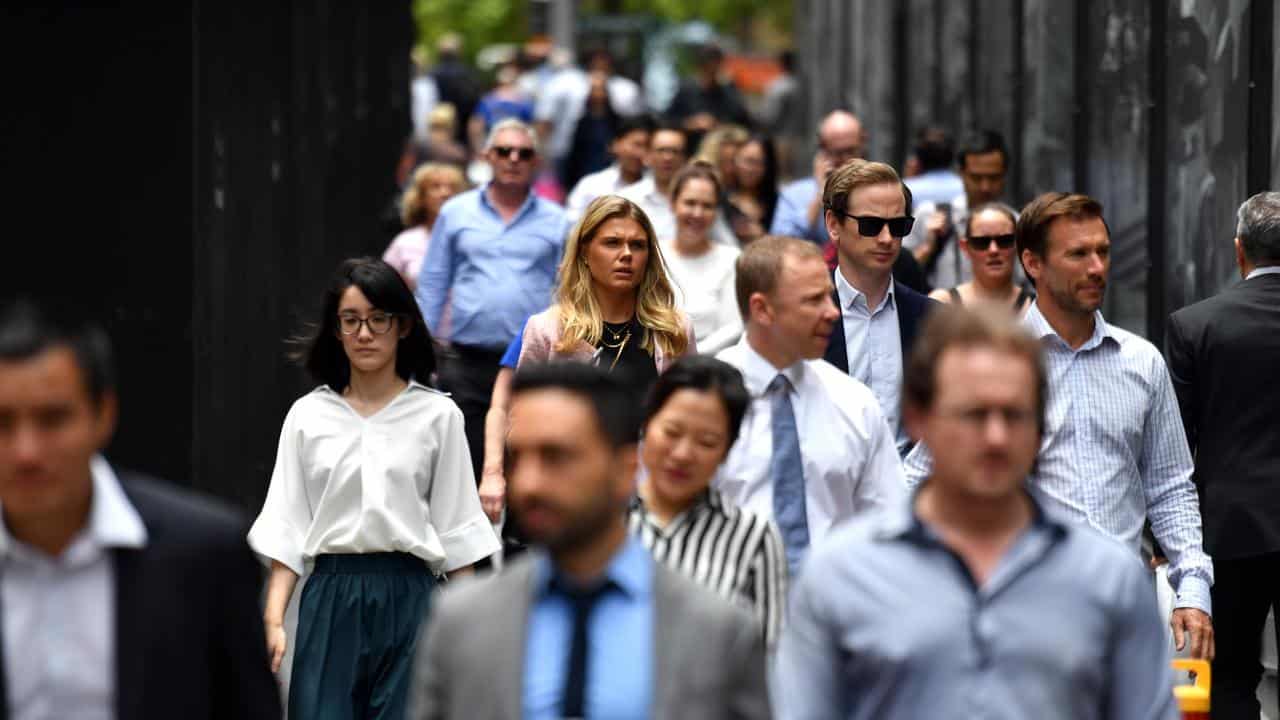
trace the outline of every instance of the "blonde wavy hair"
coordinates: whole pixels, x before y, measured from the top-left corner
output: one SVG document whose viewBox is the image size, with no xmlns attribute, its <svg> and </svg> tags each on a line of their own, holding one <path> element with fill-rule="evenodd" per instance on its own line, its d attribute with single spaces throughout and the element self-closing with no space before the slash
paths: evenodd
<svg viewBox="0 0 1280 720">
<path fill-rule="evenodd" d="M 467 189 L 467 182 L 461 171 L 453 165 L 432 162 L 424 164 L 415 170 L 411 180 L 401 199 L 401 220 L 406 228 L 418 226 L 427 221 L 426 195 L 421 188 L 429 178 L 436 176 L 445 176 L 454 184 L 455 194 Z"/>
<path fill-rule="evenodd" d="M 585 255 L 587 247 L 603 224 L 614 218 L 628 218 L 637 222 L 643 230 L 649 243 L 649 255 L 640 284 L 637 289 L 636 318 L 645 331 L 640 346 L 652 354 L 658 346 L 671 357 L 684 354 L 689 344 L 682 316 L 675 306 L 675 294 L 651 222 L 641 208 L 629 200 L 615 195 L 604 195 L 587 205 L 582 218 L 570 233 L 558 273 L 559 281 L 555 296 L 556 309 L 562 330 L 560 339 L 555 348 L 556 352 L 568 352 L 583 341 L 595 348 L 601 340 L 604 320 Z"/>
</svg>

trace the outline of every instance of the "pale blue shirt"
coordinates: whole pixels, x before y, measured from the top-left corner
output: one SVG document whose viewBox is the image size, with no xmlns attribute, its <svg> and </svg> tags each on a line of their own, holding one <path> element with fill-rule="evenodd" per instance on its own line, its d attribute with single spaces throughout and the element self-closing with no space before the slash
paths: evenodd
<svg viewBox="0 0 1280 720">
<path fill-rule="evenodd" d="M 835 282 L 840 305 L 850 375 L 870 388 L 880 405 L 883 415 L 894 433 L 895 445 L 900 455 L 904 454 L 909 445 L 909 439 L 901 423 L 901 391 L 903 376 L 903 358 L 900 329 L 892 279 L 884 297 L 873 311 L 869 308 L 865 294 L 853 287 L 838 269 L 835 273 Z"/>
<path fill-rule="evenodd" d="M 426 323 L 433 333 L 438 330 L 446 301 L 451 304 L 451 335 L 445 339 L 458 343 L 501 350 L 511 341 L 527 317 L 548 307 L 569 226 L 562 207 L 531 194 L 509 222 L 504 221 L 485 193 L 487 186 L 459 194 L 445 203 L 432 230 L 432 238 L 418 279 L 416 295 Z"/>
<path fill-rule="evenodd" d="M 1105 322 L 1101 313 L 1096 311 L 1094 336 L 1074 351 L 1050 326 L 1034 302 L 1023 319 L 1026 326 L 1043 344 L 1049 387 L 1046 426 L 1031 483 L 1055 511 L 1122 541 L 1138 555 L 1144 522 L 1149 519 L 1155 538 L 1169 559 L 1169 583 L 1177 592 L 1176 606 L 1211 611 L 1209 588 L 1213 581 L 1212 561 L 1203 550 L 1201 518 L 1196 490 L 1191 479 L 1193 465 L 1167 365 L 1158 350 L 1148 341 Z M 913 487 L 925 479 L 932 470 L 932 455 L 922 442 L 905 459 L 908 481 Z"/>
<path fill-rule="evenodd" d="M 825 245 L 829 239 L 825 224 L 823 211 L 818 212 L 813 223 L 808 222 L 808 209 L 813 200 L 821 191 L 816 180 L 810 177 L 794 181 L 784 186 L 780 193 L 773 220 L 769 229 L 770 234 L 807 239 L 819 245 Z"/>
<path fill-rule="evenodd" d="M 0 521 L 0 605 L 3 609 L 3 650 L 7 685 L 8 716 L 14 720 L 73 718 L 81 720 L 108 720 L 116 716 L 116 598 L 112 551 L 117 548 L 140 549 L 147 544 L 147 529 L 106 460 L 96 455 L 90 462 L 93 491 L 87 523 L 58 557 L 53 557 L 12 537 Z"/>
<path fill-rule="evenodd" d="M 590 616 L 584 709 L 587 717 L 617 720 L 640 720 L 650 717 L 655 668 L 653 591 L 655 562 L 637 538 L 630 535 L 611 561 L 603 576 L 618 586 L 599 599 Z M 561 718 L 561 701 L 567 674 L 573 627 L 573 610 L 569 600 L 553 588 L 554 567 L 548 556 L 537 558 L 533 600 L 529 618 L 524 662 L 523 717 L 527 720 L 549 720 Z"/>
<path fill-rule="evenodd" d="M 923 203 L 947 203 L 957 196 L 964 193 L 963 182 L 959 174 L 949 169 L 941 169 L 925 172 L 915 176 L 903 178 L 903 181 L 911 191 L 914 205 L 918 206 Z"/>
<path fill-rule="evenodd" d="M 919 718 L 986 718 L 1016 720 L 1175 720 L 1179 717 L 1172 693 L 1168 646 L 1147 571 L 1123 546 L 1084 527 L 1059 521 L 1037 508 L 1034 522 L 1011 544 L 986 582 L 979 587 L 962 561 L 905 502 L 890 511 L 845 525 L 811 553 L 789 598 L 789 612 L 775 667 L 775 696 L 779 719 L 915 720 Z"/>
</svg>

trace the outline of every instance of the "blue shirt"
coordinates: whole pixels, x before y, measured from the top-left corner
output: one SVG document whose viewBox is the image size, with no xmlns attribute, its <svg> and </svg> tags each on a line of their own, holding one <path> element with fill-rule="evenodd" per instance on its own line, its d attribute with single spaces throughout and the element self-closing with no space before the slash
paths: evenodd
<svg viewBox="0 0 1280 720">
<path fill-rule="evenodd" d="M 528 322 L 528 317 L 521 326 L 521 329 L 513 338 L 509 344 L 500 361 L 499 366 L 507 368 L 514 369 L 518 366 L 520 356 L 522 351 L 523 335 Z"/>
<path fill-rule="evenodd" d="M 790 611 L 777 656 L 775 694 L 780 719 L 914 720 L 918 718 L 971 718 L 1059 720 L 1175 720 L 1179 717 L 1172 693 L 1168 645 L 1148 572 L 1123 546 L 1084 527 L 1052 518 L 1036 507 L 1034 520 L 1010 546 L 987 581 L 979 587 L 961 559 L 903 502 L 899 507 L 843 525 L 810 555 L 789 598 Z"/>
<path fill-rule="evenodd" d="M 769 229 L 769 234 L 803 238 L 824 246 L 829 239 L 824 220 L 824 214 L 820 209 L 811 225 L 808 220 L 808 211 L 810 204 L 821 191 L 816 180 L 811 177 L 794 181 L 784 186 L 780 193 L 773 220 Z"/>
<path fill-rule="evenodd" d="M 935 204 L 949 203 L 956 197 L 964 193 L 963 181 L 955 171 L 948 169 L 940 169 L 927 172 L 911 177 L 903 178 L 904 182 L 911 191 L 913 198 L 913 205 L 917 207 L 926 202 Z"/>
<path fill-rule="evenodd" d="M 620 588 L 607 593 L 595 605 L 589 624 L 585 704 L 586 717 L 616 720 L 641 720 L 650 717 L 655 672 L 653 591 L 655 562 L 638 539 L 629 535 L 603 575 Z M 554 567 L 545 554 L 537 559 L 533 600 L 529 618 L 524 663 L 523 716 L 526 720 L 561 719 L 560 706 L 566 678 L 573 623 L 573 611 L 569 600 L 553 588 Z"/>
<path fill-rule="evenodd" d="M 868 386 L 880 404 L 882 413 L 894 435 L 895 445 L 899 454 L 903 456 L 911 443 L 901 421 L 901 390 L 903 378 L 903 358 L 900 325 L 897 312 L 893 281 L 890 281 L 886 294 L 874 311 L 868 307 L 866 295 L 852 286 L 838 268 L 834 274 L 846 344 L 846 354 L 850 376 Z"/>
<path fill-rule="evenodd" d="M 531 194 L 507 224 L 485 195 L 486 186 L 457 195 L 444 205 L 432 231 L 432 239 L 419 276 L 416 295 L 428 327 L 436 336 L 446 299 L 451 302 L 452 320 L 451 342 L 495 349 L 505 348 L 519 330 L 527 317 L 548 307 L 569 225 L 562 207 Z"/>
<path fill-rule="evenodd" d="M 1074 350 L 1050 326 L 1035 303 L 1031 305 L 1023 319 L 1027 329 L 1041 341 L 1050 382 L 1046 426 L 1031 483 L 1053 508 L 1066 517 L 1088 525 L 1125 543 L 1138 556 L 1144 522 L 1149 519 L 1153 534 L 1170 561 L 1168 580 L 1177 593 L 1176 606 L 1211 611 L 1209 589 L 1213 581 L 1212 562 L 1202 549 L 1202 526 L 1198 498 L 1192 479 L 1193 465 L 1168 369 L 1159 351 L 1146 340 L 1109 324 L 1096 311 L 1094 336 Z M 915 486 L 931 473 L 932 456 L 922 442 L 904 460 L 908 483 Z"/>
</svg>

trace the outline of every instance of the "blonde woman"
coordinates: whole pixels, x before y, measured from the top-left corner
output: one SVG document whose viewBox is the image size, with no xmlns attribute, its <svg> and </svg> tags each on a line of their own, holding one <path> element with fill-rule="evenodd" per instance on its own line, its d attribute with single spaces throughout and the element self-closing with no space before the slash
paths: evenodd
<svg viewBox="0 0 1280 720">
<path fill-rule="evenodd" d="M 604 195 L 589 204 L 567 240 L 552 306 L 529 318 L 521 338 L 517 364 L 555 360 L 577 360 L 594 363 L 613 372 L 626 372 L 635 389 L 637 402 L 641 402 L 654 380 L 676 359 L 696 352 L 693 330 L 688 318 L 676 307 L 675 292 L 649 220 L 639 206 L 617 195 Z M 481 487 L 482 505 L 493 521 L 499 518 L 506 492 L 502 466 L 512 368 L 503 368 L 496 381 L 486 422 L 486 435 Z"/>
<path fill-rule="evenodd" d="M 728 188 L 736 186 L 735 157 L 742 145 L 748 141 L 750 134 L 745 128 L 737 125 L 721 125 L 707 133 L 699 144 L 697 153 L 692 160 L 708 163 L 715 169 L 719 177 L 721 187 Z"/>
<path fill-rule="evenodd" d="M 395 237 L 383 256 L 383 260 L 397 270 L 405 280 L 411 290 L 415 289 L 418 276 L 429 243 L 431 230 L 442 206 L 449 199 L 466 189 L 466 182 L 460 170 L 454 166 L 440 163 L 428 163 L 415 171 L 411 182 L 403 197 L 401 205 L 401 217 L 406 229 Z"/>
</svg>

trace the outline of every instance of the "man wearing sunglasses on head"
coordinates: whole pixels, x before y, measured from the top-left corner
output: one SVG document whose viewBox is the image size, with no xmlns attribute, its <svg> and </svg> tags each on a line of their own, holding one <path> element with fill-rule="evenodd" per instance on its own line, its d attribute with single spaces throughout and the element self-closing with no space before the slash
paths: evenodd
<svg viewBox="0 0 1280 720">
<path fill-rule="evenodd" d="M 484 442 L 484 423 L 501 357 L 527 317 L 550 305 L 551 291 L 570 224 L 561 206 L 533 195 L 531 188 L 539 163 L 537 132 L 521 120 L 509 119 L 495 123 L 484 144 L 484 154 L 494 173 L 488 185 L 454 196 L 441 208 L 418 280 L 417 299 L 425 320 L 437 340 L 449 343 L 439 370 L 439 386 L 450 393 L 463 412 L 467 438 L 476 479 L 481 477 Z M 449 333 L 440 333 L 446 303 L 451 314 Z"/>
<path fill-rule="evenodd" d="M 998 305 L 1012 306 L 1015 313 L 1020 313 L 1035 296 L 1034 292 L 1020 283 L 1015 283 L 1015 228 L 1017 220 L 1016 210 L 1002 203 L 992 202 L 977 207 L 969 215 L 958 245 L 972 269 L 973 280 L 954 287 L 934 290 L 929 297 L 944 303 L 965 304 L 991 303 Z"/>
<path fill-rule="evenodd" d="M 831 243 L 836 247 L 838 263 L 834 276 L 835 301 L 843 319 L 835 325 L 824 359 L 868 386 L 876 397 L 895 437 L 899 453 L 904 455 L 911 445 L 900 421 L 900 396 L 905 358 L 909 356 L 920 323 L 935 303 L 894 279 L 892 272 L 901 250 L 902 238 L 910 233 L 915 220 L 909 215 L 912 200 L 910 192 L 893 168 L 883 163 L 854 159 L 829 174 L 823 191 L 824 219 Z"/>
</svg>

